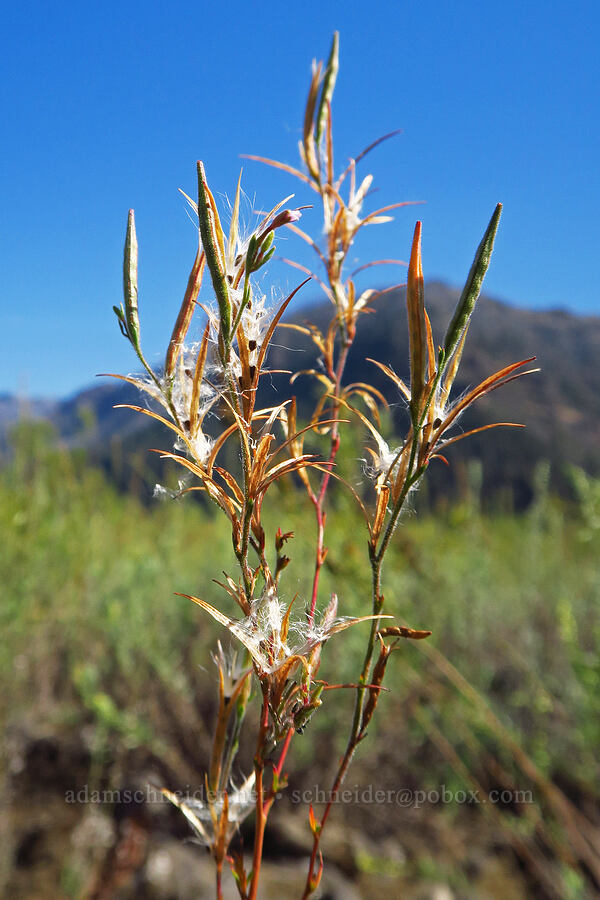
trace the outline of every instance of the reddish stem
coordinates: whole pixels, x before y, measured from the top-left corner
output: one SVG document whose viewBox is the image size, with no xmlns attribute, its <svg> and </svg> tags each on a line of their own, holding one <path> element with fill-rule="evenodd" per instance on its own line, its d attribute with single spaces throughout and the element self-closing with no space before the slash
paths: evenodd
<svg viewBox="0 0 600 900">
<path fill-rule="evenodd" d="M 291 741 L 294 732 L 294 728 L 290 728 L 285 738 L 280 757 L 279 761 L 275 767 L 274 766 L 274 771 L 278 777 L 280 776 Z"/>
<path fill-rule="evenodd" d="M 273 772 L 274 776 L 279 777 L 281 774 L 287 753 L 294 733 L 294 729 L 290 728 L 286 735 L 278 763 L 273 768 Z M 275 794 L 271 790 L 271 796 L 266 799 L 263 805 L 263 811 L 266 817 L 267 816 L 275 799 Z"/>
<path fill-rule="evenodd" d="M 311 597 L 311 604 L 308 619 L 310 626 L 314 621 L 319 587 L 320 573 L 325 557 L 324 542 L 325 520 L 324 506 L 331 473 L 333 468 L 340 444 L 338 421 L 340 405 L 338 401 L 341 393 L 341 384 L 351 342 L 347 338 L 342 347 L 335 376 L 334 401 L 333 417 L 335 421 L 332 426 L 330 455 L 325 467 L 327 471 L 323 475 L 318 496 L 311 492 L 309 496 L 315 508 L 317 524 L 317 540 L 315 564 Z"/>
<path fill-rule="evenodd" d="M 321 835 L 334 803 L 355 751 L 357 742 L 349 744 L 341 763 L 333 786 L 330 795 L 330 797 L 320 821 L 320 828 L 318 832 L 314 837 L 313 844 L 304 893 L 301 900 L 306 900 L 312 892 L 311 884 L 314 876 L 314 872 L 317 856 L 319 849 Z"/>
<path fill-rule="evenodd" d="M 216 896 L 217 900 L 223 900 L 222 883 L 222 860 L 217 861 L 216 868 Z"/>
<path fill-rule="evenodd" d="M 364 694 L 367 686 L 376 634 L 379 620 L 373 620 L 371 632 L 359 681 L 360 686 L 356 696 L 353 724 L 344 755 L 340 763 L 329 799 L 320 822 L 320 828 L 314 833 L 313 846 L 304 893 L 301 900 L 306 900 L 313 891 L 312 885 L 314 877 L 314 870 L 324 828 L 358 744 L 364 735 L 364 730 L 362 726 L 363 704 Z M 381 594 L 381 571 L 382 559 L 373 561 L 373 613 L 379 615 L 383 604 L 383 598 Z"/>
<path fill-rule="evenodd" d="M 264 690 L 260 725 L 255 758 L 256 819 L 252 874 L 251 885 L 247 900 L 256 900 L 262 858 L 264 835 L 268 811 L 264 810 L 264 789 L 263 785 L 264 759 L 263 755 L 265 739 L 268 728 L 269 702 L 269 692 L 268 688 Z"/>
</svg>

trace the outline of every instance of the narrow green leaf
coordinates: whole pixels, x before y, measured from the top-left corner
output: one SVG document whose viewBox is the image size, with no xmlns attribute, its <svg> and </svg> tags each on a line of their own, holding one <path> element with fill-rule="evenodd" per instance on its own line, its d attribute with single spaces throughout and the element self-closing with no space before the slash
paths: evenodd
<svg viewBox="0 0 600 900">
<path fill-rule="evenodd" d="M 124 337 L 129 338 L 128 332 L 127 332 L 125 316 L 122 304 L 118 307 L 113 304 L 113 310 L 118 318 L 120 330 Z"/>
<path fill-rule="evenodd" d="M 260 266 L 261 268 L 268 263 L 273 256 L 275 252 L 276 248 L 275 246 L 271 246 L 264 255 L 261 253 L 260 262 Z"/>
</svg>

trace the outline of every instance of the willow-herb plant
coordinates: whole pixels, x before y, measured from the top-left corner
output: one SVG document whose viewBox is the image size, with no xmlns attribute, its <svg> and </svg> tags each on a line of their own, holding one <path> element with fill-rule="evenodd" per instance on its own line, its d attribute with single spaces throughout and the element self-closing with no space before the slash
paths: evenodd
<svg viewBox="0 0 600 900">
<path fill-rule="evenodd" d="M 389 657 L 403 639 L 422 640 L 432 633 L 384 622 L 383 563 L 400 515 L 430 465 L 448 446 L 491 425 L 448 437 L 463 411 L 477 399 L 520 375 L 528 359 L 508 365 L 455 400 L 452 393 L 471 318 L 490 259 L 502 207 L 494 210 L 441 345 L 436 348 L 424 301 L 420 221 L 415 226 L 406 285 L 410 381 L 407 385 L 384 361 L 369 360 L 390 378 L 407 408 L 410 424 L 405 435 L 388 440 L 381 434 L 380 409 L 386 402 L 380 391 L 368 383 L 345 383 L 346 362 L 361 318 L 381 291 L 357 291 L 353 277 L 344 274 L 348 253 L 363 227 L 390 221 L 388 211 L 408 204 L 397 203 L 363 214 L 373 176 L 357 179 L 357 164 L 376 146 L 395 132 L 372 143 L 335 177 L 331 105 L 338 69 L 338 37 L 335 33 L 328 63 L 313 64 L 300 147 L 301 169 L 259 156 L 248 157 L 289 173 L 316 194 L 323 213 L 323 236 L 313 237 L 298 227 L 302 208 L 288 209 L 289 196 L 262 218 L 248 237 L 240 232 L 241 175 L 226 234 L 201 161 L 197 165 L 197 202 L 186 197 L 198 218 L 199 245 L 162 369 L 154 372 L 142 354 L 138 313 L 137 242 L 133 210 L 129 212 L 124 259 L 124 303 L 115 309 L 123 335 L 129 340 L 146 374 L 141 376 L 119 376 L 149 396 L 153 408 L 128 407 L 159 421 L 176 435 L 174 451 L 161 454 L 184 468 L 196 481 L 179 492 L 203 491 L 229 520 L 237 574 L 227 576 L 220 586 L 242 613 L 235 619 L 198 597 L 188 597 L 229 632 L 235 649 L 224 650 L 220 642 L 213 657 L 218 671 L 218 708 L 205 779 L 206 801 L 185 800 L 165 789 L 164 794 L 184 813 L 197 838 L 209 848 L 216 867 L 216 897 L 222 897 L 223 868 L 228 862 L 242 900 L 257 898 L 266 822 L 278 792 L 285 787 L 284 762 L 295 733 L 302 732 L 323 703 L 323 691 L 334 687 L 317 678 L 323 647 L 331 637 L 359 623 L 368 622 L 363 662 L 356 677 L 354 711 L 344 752 L 326 806 L 319 818 L 310 806 L 309 825 L 314 839 L 302 898 L 309 897 L 318 888 L 324 865 L 319 845 L 335 799 L 359 743 L 364 739 L 378 702 Z M 369 482 L 361 496 L 350 487 L 366 523 L 366 559 L 373 575 L 369 614 L 340 617 L 335 593 L 320 610 L 320 574 L 325 558 L 325 506 L 332 477 L 343 480 L 334 469 L 345 423 L 352 420 L 365 427 L 371 463 L 359 473 Z M 285 605 L 280 584 L 289 561 L 283 549 L 294 534 L 276 531 L 273 554 L 268 552 L 261 511 L 274 483 L 296 475 L 315 511 L 316 531 L 312 591 L 304 613 L 294 612 L 295 598 Z M 315 343 L 321 361 L 310 372 L 322 392 L 309 422 L 299 426 L 295 396 L 268 408 L 257 408 L 257 398 L 270 344 L 278 326 L 299 331 Z M 292 232 L 312 247 L 324 269 L 324 278 L 304 268 L 308 278 L 273 310 L 252 277 L 274 256 L 276 235 L 282 228 Z M 327 330 L 280 321 L 298 290 L 313 278 L 331 301 L 334 312 Z M 231 776 L 253 689 L 260 697 L 252 772 L 236 789 Z M 250 872 L 241 850 L 229 846 L 242 820 L 255 812 L 254 844 Z M 193 316 L 200 309 L 206 318 L 201 340 L 187 343 Z M 239 442 L 240 466 L 221 464 L 225 443 Z M 304 448 L 314 434 L 326 435 L 329 451 L 322 457 Z M 214 300 L 205 305 L 198 300 L 205 268 L 210 276 Z M 218 411 L 216 436 L 204 430 L 209 411 Z"/>
</svg>

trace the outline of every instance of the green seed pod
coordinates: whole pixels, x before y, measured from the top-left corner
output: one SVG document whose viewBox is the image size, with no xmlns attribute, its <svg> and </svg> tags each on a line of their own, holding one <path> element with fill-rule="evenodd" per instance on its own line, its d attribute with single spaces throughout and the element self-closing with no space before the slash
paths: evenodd
<svg viewBox="0 0 600 900">
<path fill-rule="evenodd" d="M 323 82 L 316 121 L 316 143 L 318 147 L 325 132 L 325 128 L 328 112 L 328 107 L 333 95 L 339 67 L 339 32 L 334 32 L 330 54 L 324 75 Z"/>
<path fill-rule="evenodd" d="M 502 204 L 498 203 L 492 216 L 482 240 L 477 250 L 466 282 L 460 297 L 452 319 L 448 327 L 444 343 L 444 360 L 447 364 L 460 340 L 463 333 L 468 326 L 470 318 L 480 293 L 483 281 L 490 262 L 495 238 L 502 210 Z"/>
<path fill-rule="evenodd" d="M 123 281 L 126 327 L 130 339 L 135 349 L 139 351 L 139 342 L 138 289 L 137 273 L 138 261 L 138 248 L 135 224 L 134 210 L 129 210 L 125 246 L 124 250 Z"/>
<path fill-rule="evenodd" d="M 200 233 L 207 264 L 209 269 L 220 313 L 221 335 L 227 347 L 231 342 L 231 303 L 228 291 L 224 261 L 221 253 L 219 235 L 220 223 L 216 220 L 214 202 L 208 187 L 202 162 L 198 161 L 197 165 L 198 183 L 198 210 Z"/>
</svg>

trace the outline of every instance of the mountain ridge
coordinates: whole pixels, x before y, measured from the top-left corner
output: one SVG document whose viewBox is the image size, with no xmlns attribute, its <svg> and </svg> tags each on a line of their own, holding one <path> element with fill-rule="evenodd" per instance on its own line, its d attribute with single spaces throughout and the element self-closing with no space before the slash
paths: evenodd
<svg viewBox="0 0 600 900">
<path fill-rule="evenodd" d="M 581 315 L 558 309 L 544 311 L 523 309 L 483 294 L 474 313 L 456 388 L 457 395 L 508 363 L 534 356 L 543 372 L 523 378 L 479 401 L 461 420 L 462 431 L 495 421 L 516 421 L 526 424 L 526 430 L 500 429 L 492 435 L 480 434 L 461 444 L 459 455 L 453 448 L 452 459 L 478 458 L 482 462 L 485 487 L 508 485 L 524 497 L 537 460 L 549 460 L 558 484 L 564 483 L 566 466 L 578 465 L 595 475 L 600 475 L 600 375 L 597 364 L 600 357 L 600 316 Z M 146 418 L 112 407 L 117 403 L 139 403 L 139 393 L 126 383 L 116 381 L 85 388 L 61 401 L 30 404 L 36 417 L 48 417 L 68 446 L 83 446 L 108 468 L 109 446 L 119 440 L 128 451 L 143 447 L 153 429 Z M 348 361 L 346 381 L 368 381 L 381 390 L 391 402 L 396 420 L 402 418 L 402 406 L 390 380 L 365 359 L 371 356 L 391 366 L 402 377 L 408 377 L 408 344 L 404 290 L 400 288 L 390 291 L 375 302 L 376 314 L 362 316 Z M 318 353 L 310 340 L 294 332 L 280 332 L 286 338 L 276 337 L 268 359 L 269 369 L 299 369 L 314 367 Z M 437 280 L 426 283 L 425 296 L 435 340 L 440 342 L 460 292 Z M 307 320 L 325 328 L 334 310 L 328 302 L 304 306 L 285 320 L 300 323 Z M 7 423 L 14 422 L 15 398 L 0 394 L 0 440 L 6 439 Z M 294 384 L 301 408 L 307 409 L 312 389 L 309 379 L 303 377 Z M 271 376 L 276 393 L 289 390 L 286 376 Z M 88 429 L 82 428 L 82 417 L 88 419 Z"/>
</svg>

